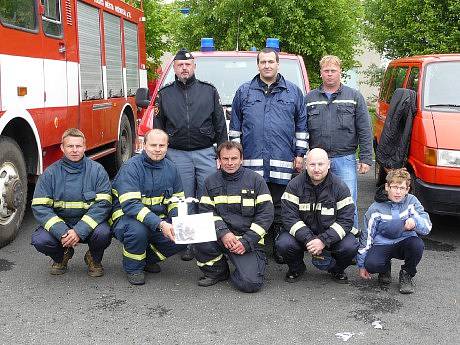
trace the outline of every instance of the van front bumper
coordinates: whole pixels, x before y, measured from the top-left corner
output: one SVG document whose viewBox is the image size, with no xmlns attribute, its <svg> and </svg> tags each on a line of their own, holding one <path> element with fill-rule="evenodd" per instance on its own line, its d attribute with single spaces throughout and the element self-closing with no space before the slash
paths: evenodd
<svg viewBox="0 0 460 345">
<path fill-rule="evenodd" d="M 415 194 L 427 212 L 438 214 L 453 215 L 460 215 L 460 187 L 430 184 L 423 181 L 415 177 L 414 186 L 416 190 L 411 193 Z"/>
</svg>

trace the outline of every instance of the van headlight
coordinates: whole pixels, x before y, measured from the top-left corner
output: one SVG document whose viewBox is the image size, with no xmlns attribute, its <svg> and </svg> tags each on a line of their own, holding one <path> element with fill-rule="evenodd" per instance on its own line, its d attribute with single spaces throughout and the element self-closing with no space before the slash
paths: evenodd
<svg viewBox="0 0 460 345">
<path fill-rule="evenodd" d="M 437 149 L 437 165 L 439 166 L 460 168 L 460 151 L 454 150 Z"/>
</svg>

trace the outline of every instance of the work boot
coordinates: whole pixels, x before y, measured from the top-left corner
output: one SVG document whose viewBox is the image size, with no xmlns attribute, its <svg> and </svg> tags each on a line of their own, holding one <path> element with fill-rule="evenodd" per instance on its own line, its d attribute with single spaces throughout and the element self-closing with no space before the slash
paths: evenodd
<svg viewBox="0 0 460 345">
<path fill-rule="evenodd" d="M 150 263 L 147 263 L 144 268 L 144 272 L 145 271 L 149 273 L 159 273 L 161 272 L 161 268 L 159 264 L 154 262 Z"/>
<path fill-rule="evenodd" d="M 345 272 L 330 272 L 332 279 L 336 282 L 340 284 L 348 284 L 348 278 Z"/>
<path fill-rule="evenodd" d="M 199 278 L 198 282 L 198 286 L 206 287 L 214 285 L 221 281 L 224 281 L 228 279 L 229 275 L 228 273 L 222 276 L 213 278 L 213 277 L 204 276 Z"/>
<path fill-rule="evenodd" d="M 129 283 L 133 285 L 144 285 L 145 283 L 145 276 L 143 272 L 139 272 L 137 273 L 127 273 L 127 278 Z"/>
<path fill-rule="evenodd" d="M 387 285 L 391 283 L 391 269 L 386 272 L 380 273 L 378 275 L 378 283 L 382 285 Z"/>
<path fill-rule="evenodd" d="M 192 245 L 187 245 L 186 249 L 185 250 L 181 255 L 181 260 L 186 261 L 188 261 L 193 260 L 194 256 L 191 246 Z"/>
<path fill-rule="evenodd" d="M 415 285 L 413 281 L 413 277 L 408 273 L 405 270 L 401 269 L 399 273 L 399 290 L 401 294 L 410 294 L 415 292 Z"/>
<path fill-rule="evenodd" d="M 85 255 L 84 258 L 85 263 L 88 267 L 88 275 L 92 277 L 98 277 L 103 276 L 104 272 L 104 270 L 102 264 L 100 263 L 95 262 L 90 252 L 90 250 L 88 250 Z"/>
<path fill-rule="evenodd" d="M 289 283 L 294 283 L 300 280 L 302 277 L 306 269 L 305 265 L 303 265 L 301 269 L 298 271 L 294 272 L 290 270 L 286 273 L 284 280 Z"/>
<path fill-rule="evenodd" d="M 73 247 L 70 247 L 65 249 L 62 261 L 58 263 L 56 262 L 53 263 L 50 269 L 50 274 L 55 275 L 61 275 L 65 273 L 66 274 L 68 261 L 71 259 L 74 254 L 74 250 Z"/>
</svg>

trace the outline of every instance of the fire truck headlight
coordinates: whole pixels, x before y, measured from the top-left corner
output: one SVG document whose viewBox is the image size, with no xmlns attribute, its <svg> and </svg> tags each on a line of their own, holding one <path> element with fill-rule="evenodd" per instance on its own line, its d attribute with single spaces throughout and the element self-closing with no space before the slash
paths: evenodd
<svg viewBox="0 0 460 345">
<path fill-rule="evenodd" d="M 437 152 L 437 165 L 439 166 L 460 168 L 460 151 L 456 150 L 450 150 L 438 149 Z"/>
</svg>

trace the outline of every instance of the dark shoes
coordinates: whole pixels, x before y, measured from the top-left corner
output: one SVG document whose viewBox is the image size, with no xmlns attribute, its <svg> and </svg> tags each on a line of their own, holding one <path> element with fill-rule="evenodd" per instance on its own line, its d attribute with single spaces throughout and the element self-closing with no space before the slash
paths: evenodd
<svg viewBox="0 0 460 345">
<path fill-rule="evenodd" d="M 127 278 L 129 283 L 133 285 L 144 285 L 145 283 L 145 277 L 143 272 L 139 272 L 141 273 L 127 273 Z"/>
<path fill-rule="evenodd" d="M 157 263 L 149 263 L 144 267 L 144 271 L 148 272 L 149 273 L 159 273 L 161 272 L 161 268 L 159 264 Z"/>
<path fill-rule="evenodd" d="M 187 245 L 186 249 L 185 250 L 181 255 L 181 260 L 186 261 L 188 261 L 193 260 L 194 256 L 191 245 Z"/>
<path fill-rule="evenodd" d="M 98 277 L 103 276 L 104 272 L 104 270 L 102 264 L 100 263 L 95 262 L 89 250 L 85 253 L 84 260 L 85 262 L 88 267 L 88 275 L 92 277 Z"/>
<path fill-rule="evenodd" d="M 294 272 L 293 272 L 289 270 L 288 271 L 285 276 L 284 280 L 289 283 L 294 283 L 300 280 L 302 277 L 306 269 L 305 265 L 300 271 Z"/>
<path fill-rule="evenodd" d="M 273 252 L 273 257 L 274 261 L 278 264 L 285 264 L 285 261 L 283 257 L 277 252 L 275 244 L 273 244 L 273 249 L 272 254 Z"/>
<path fill-rule="evenodd" d="M 199 278 L 198 282 L 198 286 L 206 287 L 214 285 L 221 281 L 223 281 L 227 280 L 229 275 L 227 273 L 226 275 L 219 277 L 214 278 L 206 276 Z"/>
<path fill-rule="evenodd" d="M 379 273 L 378 276 L 378 283 L 382 285 L 387 285 L 391 283 L 391 269 L 388 271 L 383 273 Z"/>
<path fill-rule="evenodd" d="M 60 275 L 64 274 L 67 270 L 67 266 L 68 262 L 72 257 L 74 254 L 74 249 L 71 247 L 65 249 L 63 259 L 60 263 L 55 262 L 53 263 L 50 269 L 50 274 L 55 275 Z"/>
<path fill-rule="evenodd" d="M 334 281 L 340 284 L 348 284 L 348 278 L 345 272 L 330 272 L 331 276 L 333 280 Z"/>
<path fill-rule="evenodd" d="M 415 285 L 413 281 L 413 277 L 408 273 L 405 270 L 401 269 L 399 273 L 399 290 L 401 294 L 410 294 L 415 292 Z"/>
</svg>

